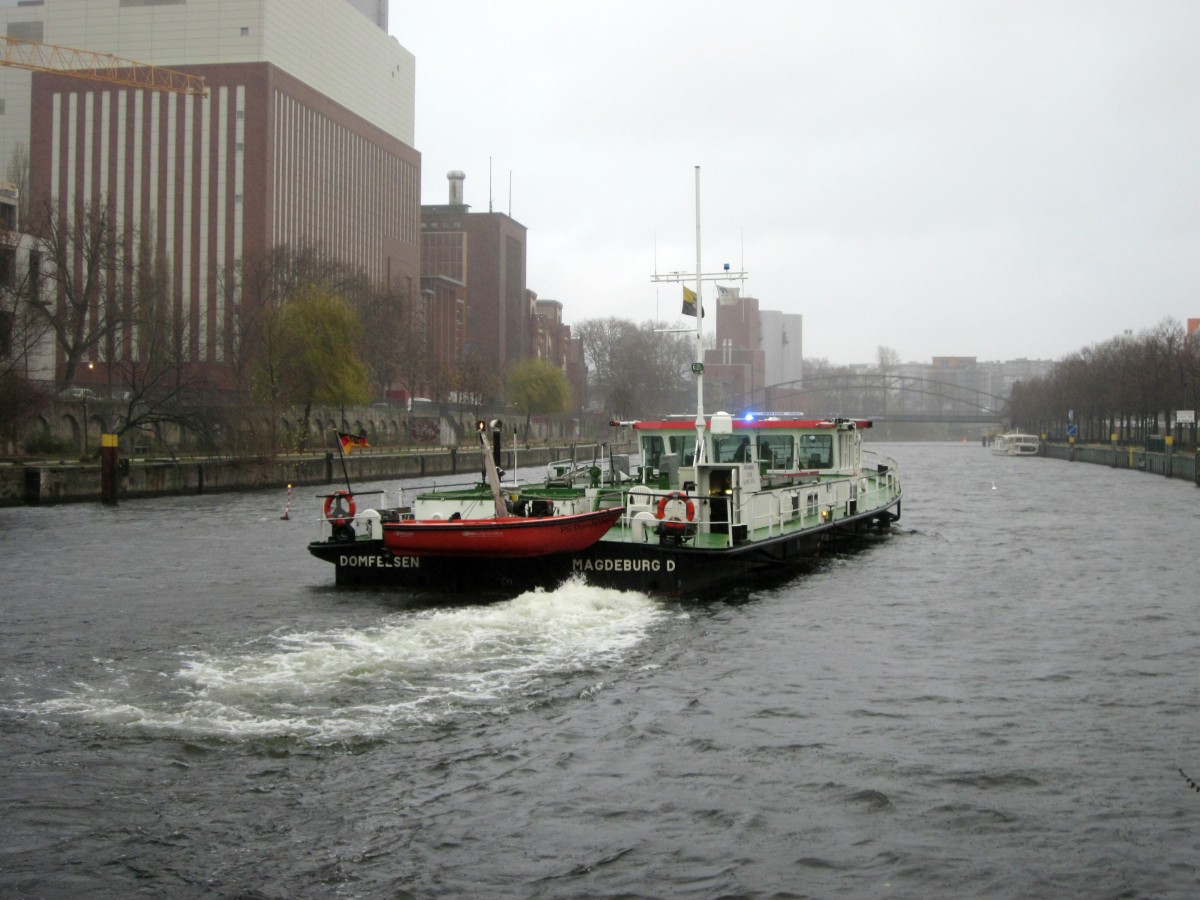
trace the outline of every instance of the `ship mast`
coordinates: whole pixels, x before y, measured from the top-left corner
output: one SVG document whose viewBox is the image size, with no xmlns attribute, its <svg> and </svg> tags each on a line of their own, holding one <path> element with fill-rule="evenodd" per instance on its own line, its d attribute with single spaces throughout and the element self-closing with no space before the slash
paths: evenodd
<svg viewBox="0 0 1200 900">
<path fill-rule="evenodd" d="M 661 274 L 654 272 L 652 282 L 673 282 L 685 285 L 689 278 L 694 279 L 695 306 L 695 359 L 690 368 L 696 377 L 696 392 L 697 398 L 695 463 L 704 462 L 706 453 L 704 440 L 705 422 L 703 391 L 704 356 L 703 339 L 703 299 L 701 291 L 703 281 L 731 281 L 744 282 L 747 277 L 745 271 L 731 271 L 728 263 L 720 273 L 702 273 L 701 258 L 700 165 L 695 167 L 695 192 L 696 266 L 694 274 L 690 276 L 682 271 L 675 271 Z M 692 329 L 660 329 L 658 333 L 682 334 L 687 333 Z"/>
<path fill-rule="evenodd" d="M 701 259 L 701 217 L 700 194 L 700 165 L 695 167 L 695 189 L 696 269 L 695 273 L 696 319 L 696 334 L 695 357 L 692 369 L 696 377 L 697 411 L 695 423 L 696 431 L 696 444 L 694 460 L 696 466 L 705 461 L 705 448 L 704 434 L 705 426 L 703 396 L 703 309 Z"/>
</svg>

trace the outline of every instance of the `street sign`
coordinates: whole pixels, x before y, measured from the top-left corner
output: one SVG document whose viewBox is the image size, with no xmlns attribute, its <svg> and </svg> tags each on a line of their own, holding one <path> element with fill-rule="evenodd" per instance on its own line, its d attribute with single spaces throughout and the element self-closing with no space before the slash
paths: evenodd
<svg viewBox="0 0 1200 900">
<path fill-rule="evenodd" d="M 1067 427 L 1067 437 L 1077 437 L 1078 433 L 1078 426 L 1075 424 L 1069 424 Z"/>
</svg>

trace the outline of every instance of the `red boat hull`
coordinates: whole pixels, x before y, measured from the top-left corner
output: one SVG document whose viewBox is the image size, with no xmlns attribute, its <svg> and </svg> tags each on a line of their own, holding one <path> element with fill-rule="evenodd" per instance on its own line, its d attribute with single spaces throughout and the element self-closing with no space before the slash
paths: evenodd
<svg viewBox="0 0 1200 900">
<path fill-rule="evenodd" d="M 383 541 L 387 549 L 399 556 L 447 556 L 467 558 L 525 558 L 582 550 L 597 542 L 623 513 L 623 506 L 573 515 L 535 518 L 516 517 L 448 520 L 410 520 L 383 523 Z"/>
</svg>

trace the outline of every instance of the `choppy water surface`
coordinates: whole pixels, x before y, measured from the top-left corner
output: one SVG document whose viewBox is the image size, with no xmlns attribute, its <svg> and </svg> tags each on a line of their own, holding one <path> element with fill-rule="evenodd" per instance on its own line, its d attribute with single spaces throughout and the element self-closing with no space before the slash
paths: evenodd
<svg viewBox="0 0 1200 900">
<path fill-rule="evenodd" d="M 281 522 L 283 496 L 259 494 L 0 511 L 0 817 L 0 893 L 5 896 L 286 897 L 1194 897 L 1200 890 L 1200 797 L 1177 770 L 1200 778 L 1199 490 L 1158 477 L 1060 461 L 996 458 L 974 445 L 886 446 L 906 475 L 905 517 L 890 540 L 782 586 L 693 603 L 573 585 L 494 602 L 332 589 L 332 571 L 302 549 L 313 531 L 303 501 Z"/>
</svg>

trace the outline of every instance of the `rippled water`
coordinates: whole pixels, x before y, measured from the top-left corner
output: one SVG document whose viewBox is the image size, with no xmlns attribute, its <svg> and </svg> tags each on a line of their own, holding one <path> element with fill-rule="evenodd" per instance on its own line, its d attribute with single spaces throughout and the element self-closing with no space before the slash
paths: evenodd
<svg viewBox="0 0 1200 900">
<path fill-rule="evenodd" d="M 885 446 L 907 477 L 903 519 L 891 539 L 783 586 L 689 603 L 578 586 L 490 602 L 332 589 L 332 571 L 302 549 L 312 533 L 303 501 L 281 522 L 283 496 L 262 494 L 0 511 L 0 754 L 0 894 L 5 896 L 288 897 L 1194 897 L 1200 890 L 1200 798 L 1178 770 L 1200 778 L 1198 567 L 1200 491 L 1174 480 L 1083 464 L 993 457 L 975 445 Z"/>
</svg>

